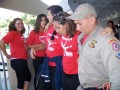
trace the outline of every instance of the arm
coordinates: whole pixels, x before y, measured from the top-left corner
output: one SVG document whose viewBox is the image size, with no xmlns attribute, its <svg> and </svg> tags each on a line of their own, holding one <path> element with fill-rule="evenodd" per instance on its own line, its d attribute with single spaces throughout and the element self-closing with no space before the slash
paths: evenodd
<svg viewBox="0 0 120 90">
<path fill-rule="evenodd" d="M 40 45 L 41 44 L 36 44 L 38 45 L 27 45 L 28 50 L 29 48 L 33 48 Z"/>
<path fill-rule="evenodd" d="M 31 58 L 34 59 L 35 59 L 36 52 L 34 48 L 31 48 L 30 53 Z"/>
<path fill-rule="evenodd" d="M 38 50 L 42 50 L 40 51 L 45 50 L 45 44 L 43 43 L 41 44 L 40 44 L 36 46 L 31 48 L 30 53 L 31 58 L 34 59 L 35 59 L 36 51 Z"/>
<path fill-rule="evenodd" d="M 109 80 L 111 84 L 110 90 L 120 90 L 120 42 L 117 40 L 113 40 L 115 39 L 111 38 L 107 40 L 102 40 L 104 41 L 102 46 L 101 44 L 102 48 L 101 51 L 101 55 L 102 61 L 105 67 L 106 72 L 108 73 L 109 79 Z"/>
<path fill-rule="evenodd" d="M 4 40 L 1 40 L 0 43 L 0 47 L 4 55 L 9 59 L 10 59 L 10 55 L 7 54 L 9 53 L 7 53 Z"/>
<path fill-rule="evenodd" d="M 113 37 L 115 33 L 112 31 L 114 30 L 108 27 L 107 27 L 100 33 L 103 35 L 113 35 Z"/>
<path fill-rule="evenodd" d="M 46 49 L 46 47 L 45 43 L 42 43 L 34 47 L 35 51 L 40 50 L 41 51 Z"/>
<path fill-rule="evenodd" d="M 46 33 L 50 25 L 50 23 L 49 23 L 45 26 L 44 33 Z"/>
<path fill-rule="evenodd" d="M 34 31 L 31 31 L 29 36 L 27 40 L 27 44 L 26 42 L 27 46 L 28 49 L 39 47 L 39 48 L 35 50 L 45 50 L 43 41 L 41 44 L 33 44 L 35 43 L 36 35 Z M 39 40 L 38 36 L 37 39 Z"/>
</svg>

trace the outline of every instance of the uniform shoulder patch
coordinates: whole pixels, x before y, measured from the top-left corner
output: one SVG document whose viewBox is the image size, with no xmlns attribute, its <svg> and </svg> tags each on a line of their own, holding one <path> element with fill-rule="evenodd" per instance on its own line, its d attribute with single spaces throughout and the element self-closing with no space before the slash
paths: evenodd
<svg viewBox="0 0 120 90">
<path fill-rule="evenodd" d="M 119 51 L 120 49 L 120 43 L 117 42 L 119 41 L 115 38 L 114 38 L 110 40 L 109 39 L 109 44 L 113 45 L 112 46 L 112 49 L 115 51 Z"/>
</svg>

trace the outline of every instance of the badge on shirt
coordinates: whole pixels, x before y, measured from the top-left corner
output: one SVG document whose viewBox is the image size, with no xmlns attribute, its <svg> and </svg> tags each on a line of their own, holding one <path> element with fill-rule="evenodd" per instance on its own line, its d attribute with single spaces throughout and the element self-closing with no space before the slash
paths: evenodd
<svg viewBox="0 0 120 90">
<path fill-rule="evenodd" d="M 87 44 L 90 46 L 88 47 L 95 48 L 95 44 L 98 42 L 96 40 L 92 40 L 90 44 Z"/>
<path fill-rule="evenodd" d="M 120 49 L 120 45 L 115 38 L 112 39 L 108 42 L 112 45 L 112 49 L 115 51 L 119 51 Z"/>
</svg>

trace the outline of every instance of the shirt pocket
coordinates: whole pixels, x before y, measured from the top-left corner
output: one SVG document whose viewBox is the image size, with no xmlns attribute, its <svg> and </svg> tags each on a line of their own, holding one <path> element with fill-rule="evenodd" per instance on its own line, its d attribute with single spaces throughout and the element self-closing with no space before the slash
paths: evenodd
<svg viewBox="0 0 120 90">
<path fill-rule="evenodd" d="M 84 58 L 85 58 L 90 61 L 93 62 L 98 58 L 98 51 L 96 47 L 93 48 L 88 45 L 89 46 L 85 47 L 83 54 L 84 52 Z"/>
</svg>

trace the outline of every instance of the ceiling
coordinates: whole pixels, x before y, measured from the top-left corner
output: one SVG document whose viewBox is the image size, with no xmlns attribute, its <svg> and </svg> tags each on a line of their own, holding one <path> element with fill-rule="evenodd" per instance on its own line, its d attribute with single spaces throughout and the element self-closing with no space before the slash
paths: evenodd
<svg viewBox="0 0 120 90">
<path fill-rule="evenodd" d="M 43 14 L 41 13 L 46 14 L 47 13 L 47 9 L 48 5 L 47 5 L 41 1 L 39 0 L 0 0 L 0 7 L 13 10 L 22 12 L 34 15 Z"/>
<path fill-rule="evenodd" d="M 99 18 L 103 21 L 105 21 L 111 19 L 120 19 L 120 0 L 62 0 L 60 3 L 60 4 L 66 12 L 67 11 L 71 10 L 74 11 L 76 9 L 79 4 L 86 3 L 86 2 L 91 4 L 96 8 L 98 15 Z M 42 13 L 46 14 L 47 13 L 47 9 L 48 5 L 47 5 L 41 1 L 39 0 L 0 0 L 0 7 L 13 10 L 22 12 L 30 14 L 37 15 Z M 47 0 L 49 1 L 51 0 Z"/>
<path fill-rule="evenodd" d="M 98 14 L 98 16 L 102 21 L 112 19 L 116 19 L 116 18 L 120 19 L 120 0 L 68 0 L 68 4 L 69 4 L 72 9 L 73 7 L 73 11 L 74 11 L 76 7 L 80 4 L 85 3 L 89 3 L 93 5 L 95 7 Z"/>
</svg>

